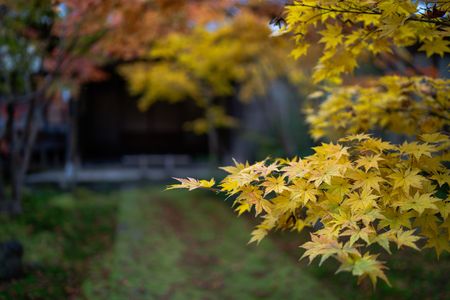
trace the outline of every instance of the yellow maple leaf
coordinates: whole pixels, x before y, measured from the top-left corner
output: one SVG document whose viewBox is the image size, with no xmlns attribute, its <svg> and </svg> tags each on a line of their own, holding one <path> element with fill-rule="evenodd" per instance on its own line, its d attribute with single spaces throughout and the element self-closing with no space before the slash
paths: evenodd
<svg viewBox="0 0 450 300">
<path fill-rule="evenodd" d="M 307 163 L 303 160 L 298 160 L 300 161 L 292 161 L 287 163 L 289 164 L 281 169 L 281 171 L 284 172 L 285 177 L 286 175 L 291 181 L 295 178 L 300 177 L 300 178 L 307 174 L 309 170 Z"/>
<path fill-rule="evenodd" d="M 264 187 L 265 187 L 265 195 L 270 194 L 268 193 L 274 192 L 278 194 L 280 194 L 284 191 L 289 189 L 288 188 L 285 183 L 284 176 L 280 176 L 278 177 L 267 177 L 265 181 L 260 185 Z"/>
<path fill-rule="evenodd" d="M 325 49 L 334 48 L 343 42 L 342 27 L 338 25 L 327 24 L 325 30 L 319 31 L 319 34 L 323 36 L 322 37 L 319 41 L 320 43 L 324 43 L 325 45 Z"/>
<path fill-rule="evenodd" d="M 323 166 L 322 169 L 315 169 L 310 172 L 310 177 L 307 181 L 314 182 L 315 187 L 318 187 L 323 183 L 330 185 L 333 177 L 342 177 L 343 171 L 343 166 L 341 165 L 333 164 L 330 164 Z"/>
<path fill-rule="evenodd" d="M 407 228 L 411 228 L 411 219 L 416 215 L 412 212 L 405 212 L 401 213 L 394 209 L 388 209 L 382 213 L 385 218 L 380 220 L 378 227 L 380 229 L 384 228 L 388 226 L 392 229 L 397 230 L 403 227 Z"/>
<path fill-rule="evenodd" d="M 433 174 L 430 178 L 436 181 L 437 181 L 438 185 L 442 187 L 443 186 L 446 184 L 450 186 L 450 172 L 447 171 L 446 173 L 441 173 Z"/>
<path fill-rule="evenodd" d="M 412 155 L 418 160 L 423 156 L 432 157 L 432 153 L 437 151 L 437 149 L 432 145 L 431 145 L 424 143 L 413 142 L 409 143 L 405 142 L 399 147 L 400 152 L 404 154 Z"/>
<path fill-rule="evenodd" d="M 365 227 L 361 228 L 357 227 L 353 227 L 345 230 L 340 234 L 343 236 L 350 236 L 349 242 L 349 246 L 353 246 L 354 243 L 360 239 L 361 239 L 367 243 L 365 244 L 370 244 L 370 242 L 369 235 L 374 234 L 375 230 L 371 227 Z"/>
<path fill-rule="evenodd" d="M 286 212 L 294 213 L 297 208 L 300 207 L 301 203 L 300 202 L 290 198 L 285 195 L 280 195 L 271 200 L 274 205 L 274 210 L 281 213 L 281 214 L 288 213 Z"/>
<path fill-rule="evenodd" d="M 388 231 L 377 235 L 375 234 L 373 238 L 371 239 L 371 243 L 376 243 L 383 247 L 389 254 L 391 254 L 390 245 L 390 240 L 392 240 L 392 232 Z"/>
<path fill-rule="evenodd" d="M 338 177 L 334 177 L 331 181 L 331 184 L 324 187 L 327 191 L 329 194 L 337 196 L 338 198 L 342 200 L 343 199 L 345 195 L 349 193 L 352 187 L 352 184 L 345 178 Z"/>
<path fill-rule="evenodd" d="M 371 150 L 377 153 L 380 153 L 387 150 L 394 150 L 397 148 L 389 142 L 387 141 L 383 141 L 380 139 L 375 139 L 371 138 L 362 141 L 359 147 L 363 149 Z"/>
<path fill-rule="evenodd" d="M 303 205 L 305 205 L 309 202 L 316 202 L 317 198 L 321 193 L 314 185 L 307 182 L 303 180 L 296 180 L 293 185 L 289 186 L 289 191 L 290 189 L 292 199 L 297 200 L 295 199 L 300 199 Z"/>
<path fill-rule="evenodd" d="M 176 184 L 168 186 L 165 190 L 178 189 L 187 189 L 190 191 L 200 188 L 210 188 L 214 186 L 215 185 L 215 181 L 214 179 L 208 180 L 210 181 L 204 180 L 199 180 L 192 178 L 189 177 L 185 179 L 181 178 L 173 178 L 176 180 L 180 182 L 180 184 Z"/>
<path fill-rule="evenodd" d="M 419 238 L 421 237 L 415 235 L 415 230 L 410 230 L 406 231 L 402 230 L 398 230 L 393 238 L 393 241 L 397 243 L 397 247 L 400 248 L 403 246 L 406 246 L 414 249 L 420 251 L 420 250 L 415 243 L 422 238 Z"/>
<path fill-rule="evenodd" d="M 356 256 L 353 260 L 348 260 L 342 264 L 339 268 L 337 272 L 346 271 L 350 271 L 354 275 L 359 277 L 359 282 L 367 276 L 369 277 L 374 287 L 376 286 L 377 280 L 379 278 L 385 281 L 389 286 L 390 284 L 384 272 L 385 269 L 387 269 L 383 262 L 377 260 L 377 255 L 373 255 L 366 253 L 362 256 Z"/>
<path fill-rule="evenodd" d="M 376 201 L 380 196 L 375 195 L 372 193 L 372 189 L 363 189 L 361 193 L 354 192 L 347 197 L 349 198 L 345 201 L 345 205 L 348 205 L 353 212 L 364 212 L 370 209 L 377 208 L 378 206 L 377 201 Z"/>
<path fill-rule="evenodd" d="M 382 183 L 386 181 L 386 180 L 379 176 L 378 174 L 374 173 L 367 173 L 360 170 L 356 170 L 348 174 L 348 176 L 355 181 L 353 185 L 353 189 L 356 189 L 361 188 L 364 190 L 369 190 L 373 189 L 377 191 L 380 191 L 380 183 Z"/>
<path fill-rule="evenodd" d="M 242 203 L 244 204 L 240 204 L 235 210 L 237 213 L 238 211 L 238 216 L 242 215 L 245 212 L 249 212 L 250 210 L 250 205 L 247 203 Z"/>
<path fill-rule="evenodd" d="M 365 171 L 366 172 L 367 172 L 372 168 L 379 169 L 378 163 L 381 161 L 385 160 L 379 156 L 381 155 L 379 154 L 377 155 L 367 156 L 363 156 L 359 158 L 356 162 L 357 163 L 357 167 L 364 167 Z"/>
<path fill-rule="evenodd" d="M 441 38 L 438 39 L 428 40 L 427 39 L 419 49 L 419 51 L 425 51 L 427 56 L 429 57 L 433 55 L 433 54 L 437 54 L 441 56 L 444 56 L 444 54 L 450 52 L 450 41 L 445 40 Z"/>
<path fill-rule="evenodd" d="M 247 163 L 245 164 L 237 162 L 233 157 L 233 161 L 235 165 L 236 166 L 231 166 L 221 167 L 219 168 L 231 174 L 236 174 L 248 167 L 250 165 Z"/>
<path fill-rule="evenodd" d="M 319 264 L 320 265 L 330 257 L 334 255 L 349 253 L 355 253 L 358 251 L 354 248 L 350 248 L 344 249 L 342 244 L 334 239 L 328 237 L 324 235 L 319 235 L 311 234 L 311 241 L 305 243 L 300 247 L 306 249 L 301 259 L 308 257 L 311 263 L 317 256 L 321 256 Z"/>
<path fill-rule="evenodd" d="M 424 211 L 426 209 L 433 209 L 438 210 L 438 208 L 434 203 L 438 201 L 440 201 L 439 200 L 431 196 L 432 194 L 431 193 L 423 194 L 419 194 L 419 192 L 416 192 L 414 196 L 401 203 L 400 210 L 403 211 L 409 210 L 411 209 L 416 211 L 421 215 Z"/>
<path fill-rule="evenodd" d="M 262 192 L 259 188 L 252 186 L 246 186 L 241 189 L 241 194 L 237 197 L 236 201 L 240 203 L 245 203 L 249 204 L 250 208 L 254 206 L 255 206 L 256 215 L 257 215 L 261 214 L 264 210 L 266 212 L 270 212 L 271 208 L 271 206 L 270 202 L 264 199 L 263 200 Z"/>
<path fill-rule="evenodd" d="M 404 170 L 397 171 L 387 177 L 392 178 L 393 182 L 393 188 L 395 189 L 400 188 L 407 194 L 409 193 L 410 187 L 420 188 L 422 187 L 422 183 L 425 179 L 423 176 L 419 175 L 420 171 L 419 169 L 409 169 L 402 171 Z"/>
<path fill-rule="evenodd" d="M 251 238 L 248 243 L 248 244 L 252 243 L 256 242 L 255 243 L 259 244 L 266 235 L 267 237 L 268 232 L 267 229 L 263 228 L 264 227 L 259 227 L 251 232 Z"/>
</svg>

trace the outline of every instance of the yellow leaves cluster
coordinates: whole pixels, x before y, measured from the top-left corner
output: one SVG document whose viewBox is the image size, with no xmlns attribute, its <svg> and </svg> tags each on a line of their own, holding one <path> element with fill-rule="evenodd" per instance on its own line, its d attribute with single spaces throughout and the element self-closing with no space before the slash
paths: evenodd
<svg viewBox="0 0 450 300">
<path fill-rule="evenodd" d="M 406 142 L 398 146 L 364 134 L 359 134 L 342 138 L 338 144 L 324 144 L 314 148 L 315 154 L 304 158 L 265 160 L 252 165 L 239 163 L 223 168 L 228 174 L 217 187 L 228 196 L 235 196 L 235 204 L 238 214 L 252 211 L 263 220 L 253 232 L 251 242 L 260 242 L 271 230 L 286 229 L 300 231 L 308 227 L 312 238 L 301 246 L 306 250 L 303 255 L 311 260 L 319 256 L 320 264 L 330 257 L 335 258 L 340 264 L 339 271 L 348 271 L 360 278 L 369 277 L 375 285 L 378 278 L 388 282 L 384 271 L 387 267 L 376 258 L 383 249 L 390 253 L 392 244 L 398 248 L 409 247 L 418 250 L 426 247 L 435 249 L 438 255 L 443 251 L 449 251 L 450 230 L 449 226 L 450 200 L 448 194 L 450 175 L 444 164 L 448 156 L 450 141 L 447 136 L 440 134 L 423 134 L 420 142 Z M 191 189 L 202 184 L 188 180 L 183 185 L 173 186 Z"/>
<path fill-rule="evenodd" d="M 145 111 L 157 101 L 162 98 L 171 103 L 179 102 L 187 98 L 196 98 L 199 96 L 200 92 L 198 88 L 191 80 L 188 73 L 182 70 L 173 69 L 168 64 L 157 63 L 151 66 L 151 67 L 143 63 L 137 63 L 131 68 L 122 68 L 122 75 L 128 78 L 132 78 L 129 82 L 129 89 L 132 94 L 141 94 L 141 97 L 138 106 L 141 111 Z"/>
<path fill-rule="evenodd" d="M 290 43 L 285 38 L 269 38 L 270 32 L 266 21 L 252 14 L 247 12 L 224 22 L 219 22 L 212 24 L 217 28 L 197 27 L 189 32 L 175 32 L 155 42 L 150 51 L 144 56 L 145 62 L 131 63 L 120 68 L 121 73 L 128 81 L 129 89 L 132 94 L 140 97 L 139 102 L 140 109 L 145 110 L 158 101 L 176 102 L 181 101 L 194 101 L 196 105 L 205 111 L 204 117 L 186 125 L 186 128 L 200 134 L 206 133 L 211 127 L 218 128 L 228 128 L 236 125 L 236 121 L 226 114 L 221 101 L 236 94 L 242 102 L 248 102 L 259 96 L 265 95 L 274 80 L 281 77 L 287 77 L 294 81 L 299 81 L 302 77 L 297 64 L 293 64 L 288 55 L 292 48 Z"/>
<path fill-rule="evenodd" d="M 346 0 L 322 1 L 300 0 L 286 7 L 287 32 L 291 32 L 295 36 L 296 46 L 291 55 L 297 58 L 306 55 L 309 47 L 317 41 L 325 46 L 314 71 L 313 79 L 317 82 L 327 80 L 331 82 L 339 82 L 342 74 L 352 72 L 358 64 L 356 59 L 368 53 L 374 55 L 384 52 L 390 52 L 393 46 L 405 47 L 420 44 L 419 51 L 423 51 L 429 56 L 436 54 L 442 56 L 450 51 L 449 30 L 450 22 L 448 14 L 450 7 L 446 1 L 431 1 L 426 5 L 420 1 L 408 0 L 395 1 L 391 0 L 374 1 L 370 0 Z M 441 15 L 435 16 L 429 13 L 430 10 L 439 11 Z M 318 31 L 320 37 L 316 36 Z"/>
<path fill-rule="evenodd" d="M 411 135 L 441 131 L 450 124 L 450 79 L 435 79 L 427 77 L 412 77 L 386 76 L 381 78 L 376 82 L 368 87 L 356 86 L 347 86 L 335 88 L 326 93 L 323 101 L 316 97 L 309 101 L 305 111 L 308 122 L 311 126 L 311 135 L 314 139 L 339 137 L 360 132 L 365 132 L 375 129 L 386 129 L 396 133 L 401 133 Z M 418 156 L 422 154 L 431 155 L 427 148 L 423 148 L 419 152 L 418 145 L 411 144 Z M 407 154 L 409 150 L 403 146 L 402 151 Z M 424 144 L 419 147 L 426 147 Z"/>
<path fill-rule="evenodd" d="M 447 135 L 433 132 L 445 132 L 450 124 L 450 80 L 416 77 L 385 76 L 369 86 L 347 86 L 328 89 L 312 94 L 306 112 L 312 137 L 335 139 L 342 137 L 337 144 L 326 144 L 313 148 L 314 154 L 304 158 L 265 160 L 254 164 L 240 163 L 222 169 L 229 174 L 214 188 L 233 198 L 237 213 L 253 212 L 262 220 L 252 233 L 250 241 L 258 243 L 272 230 L 310 230 L 311 238 L 301 246 L 305 251 L 303 256 L 312 260 L 319 258 L 320 264 L 330 257 L 341 263 L 338 271 L 347 271 L 361 279 L 368 277 L 375 284 L 379 278 L 387 282 L 384 263 L 377 259 L 381 251 L 391 252 L 392 247 L 400 248 L 407 247 L 415 249 L 433 248 L 438 256 L 444 251 L 450 251 L 450 203 L 449 194 L 450 176 L 448 168 L 450 141 Z M 352 72 L 358 65 L 358 59 L 368 54 L 390 53 L 394 47 L 416 46 L 428 56 L 436 54 L 442 56 L 449 51 L 450 5 L 445 1 L 426 2 L 407 0 L 361 0 L 300 0 L 286 6 L 287 27 L 279 31 L 292 33 L 297 43 L 291 54 L 295 59 L 305 55 L 314 43 L 324 46 L 314 70 L 313 81 L 339 83 L 343 74 Z M 379 129 L 415 136 L 416 141 L 395 145 L 363 133 Z M 202 184 L 191 180 L 173 187 L 193 189 Z M 255 69 L 254 73 L 246 74 L 260 83 Z M 265 91 L 261 84 L 255 84 L 255 90 Z"/>
</svg>

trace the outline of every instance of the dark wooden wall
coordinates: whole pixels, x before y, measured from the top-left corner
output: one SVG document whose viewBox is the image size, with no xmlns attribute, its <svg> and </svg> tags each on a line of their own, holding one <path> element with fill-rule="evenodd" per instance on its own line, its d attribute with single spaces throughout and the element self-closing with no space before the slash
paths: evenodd
<svg viewBox="0 0 450 300">
<path fill-rule="evenodd" d="M 125 81 L 117 75 L 113 75 L 108 81 L 87 84 L 82 88 L 79 106 L 79 150 L 82 161 L 101 161 L 120 160 L 124 155 L 145 154 L 188 154 L 194 156 L 202 156 L 207 155 L 207 140 L 205 136 L 198 136 L 192 133 L 187 132 L 182 128 L 185 122 L 201 116 L 201 112 L 192 102 L 186 101 L 177 104 L 157 103 L 144 113 L 137 109 L 137 98 L 129 96 Z"/>
</svg>

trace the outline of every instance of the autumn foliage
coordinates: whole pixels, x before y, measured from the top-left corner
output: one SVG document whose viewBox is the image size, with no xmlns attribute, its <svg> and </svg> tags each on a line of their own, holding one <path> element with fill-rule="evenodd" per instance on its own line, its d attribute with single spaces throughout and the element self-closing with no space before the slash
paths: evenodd
<svg viewBox="0 0 450 300">
<path fill-rule="evenodd" d="M 252 164 L 241 163 L 221 168 L 229 174 L 218 184 L 213 180 L 181 179 L 169 188 L 210 189 L 233 198 L 238 215 L 249 211 L 261 221 L 252 233 L 251 242 L 259 242 L 272 230 L 310 231 L 310 239 L 303 244 L 303 256 L 313 260 L 319 257 L 320 264 L 331 257 L 340 263 L 339 271 L 347 271 L 361 279 L 369 277 L 374 284 L 380 279 L 388 281 L 380 254 L 390 254 L 393 248 L 434 249 L 438 256 L 444 251 L 450 251 L 449 158 L 450 80 L 417 73 L 399 72 L 365 80 L 348 80 L 359 66 L 374 59 L 388 57 L 396 60 L 399 53 L 412 52 L 436 60 L 450 52 L 450 2 L 441 0 L 426 1 L 404 0 L 346 0 L 290 1 L 285 7 L 284 14 L 279 16 L 280 1 L 196 0 L 48 0 L 44 1 L 4 0 L 0 2 L 1 36 L 3 41 L 1 75 L 5 84 L 0 84 L 3 101 L 10 107 L 9 123 L 13 125 L 15 105 L 32 102 L 26 127 L 30 137 L 20 144 L 27 146 L 24 151 L 12 146 L 11 162 L 23 160 L 17 176 L 17 166 L 11 164 L 11 179 L 17 186 L 22 185 L 37 130 L 37 115 L 54 97 L 69 89 L 74 96 L 83 82 L 104 78 L 98 67 L 113 63 L 126 63 L 119 71 L 128 81 L 132 93 L 140 96 L 139 106 L 143 111 L 159 100 L 174 102 L 191 99 L 206 112 L 187 126 L 198 133 L 212 132 L 213 128 L 234 126 L 236 121 L 225 113 L 217 100 L 238 94 L 243 102 L 265 93 L 270 82 L 284 76 L 294 83 L 301 77 L 292 58 L 301 60 L 305 57 L 313 60 L 312 81 L 322 86 L 310 96 L 304 108 L 312 139 L 330 141 L 314 148 L 314 154 L 305 158 L 269 159 Z M 405 142 L 395 143 L 375 137 L 381 132 L 385 136 L 395 133 Z M 276 14 L 271 24 L 281 27 L 272 33 L 266 23 Z M 294 47 L 290 47 L 282 35 L 291 36 Z M 12 125 L 9 144 L 16 144 Z M 421 70 L 409 62 L 413 71 Z"/>
<path fill-rule="evenodd" d="M 271 32 L 267 25 L 267 18 L 261 18 L 250 12 L 246 11 L 224 23 L 216 23 L 217 29 L 211 31 L 200 26 L 189 33 L 173 33 L 155 43 L 149 52 L 145 55 L 146 61 L 127 64 L 120 68 L 121 72 L 128 81 L 130 92 L 135 95 L 139 96 L 139 108 L 147 111 L 156 101 L 165 101 L 171 103 L 189 100 L 193 102 L 204 111 L 204 117 L 189 122 L 186 127 L 198 134 L 204 134 L 215 128 L 227 128 L 236 126 L 237 121 L 226 113 L 225 109 L 220 100 L 232 98 L 236 93 L 239 100 L 246 103 L 258 96 L 263 96 L 267 94 L 271 82 L 279 78 L 285 77 L 293 83 L 304 77 L 298 64 L 293 64 L 288 56 L 292 48 L 286 39 L 278 38 L 272 39 L 268 38 Z"/>
<path fill-rule="evenodd" d="M 347 271 L 361 279 L 369 277 L 373 284 L 379 279 L 389 282 L 385 272 L 387 267 L 379 258 L 380 254 L 390 254 L 393 248 L 434 249 L 438 256 L 444 251 L 450 251 L 450 203 L 448 195 L 450 181 L 448 166 L 450 142 L 447 131 L 449 124 L 449 80 L 423 76 L 409 77 L 395 75 L 378 78 L 358 85 L 341 85 L 345 75 L 351 75 L 361 60 L 393 52 L 404 47 L 414 46 L 429 56 L 449 53 L 449 1 L 382 1 L 324 0 L 319 1 L 296 1 L 286 6 L 286 25 L 278 34 L 291 34 L 297 45 L 291 54 L 297 59 L 307 54 L 310 46 L 317 43 L 322 44 L 322 53 L 315 66 L 313 80 L 322 84 L 321 90 L 311 95 L 305 109 L 313 138 L 333 140 L 338 142 L 323 143 L 313 149 L 315 153 L 309 157 L 286 159 L 269 159 L 253 164 L 235 162 L 234 166 L 221 168 L 229 174 L 216 186 L 214 180 L 177 179 L 181 182 L 168 188 L 208 188 L 234 198 L 237 213 L 252 212 L 262 221 L 253 231 L 250 242 L 259 242 L 272 230 L 310 230 L 310 239 L 300 246 L 305 250 L 303 256 L 313 260 L 319 257 L 320 264 L 332 257 L 340 263 L 339 271 Z M 408 140 L 398 144 L 377 138 L 369 132 L 399 132 Z"/>
<path fill-rule="evenodd" d="M 432 78 L 423 76 L 408 77 L 392 75 L 382 77 L 368 83 L 368 87 L 357 85 L 338 87 L 317 92 L 310 96 L 310 100 L 304 110 L 307 116 L 307 121 L 311 126 L 310 135 L 317 140 L 325 137 L 330 139 L 360 132 L 366 132 L 376 129 L 401 134 L 405 134 L 416 137 L 423 133 L 430 133 L 444 131 L 450 119 L 450 86 L 448 80 Z"/>
</svg>

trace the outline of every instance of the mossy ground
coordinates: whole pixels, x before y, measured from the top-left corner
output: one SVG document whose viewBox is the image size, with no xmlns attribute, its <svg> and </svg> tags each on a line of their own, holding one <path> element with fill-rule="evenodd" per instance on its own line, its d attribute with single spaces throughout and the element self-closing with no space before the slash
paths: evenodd
<svg viewBox="0 0 450 300">
<path fill-rule="evenodd" d="M 358 287 L 354 277 L 347 273 L 333 274 L 337 266 L 330 261 L 320 268 L 314 263 L 308 267 L 305 261 L 298 262 L 301 251 L 298 247 L 306 236 L 293 233 L 276 233 L 263 240 L 259 246 L 247 244 L 255 220 L 243 216 L 238 218 L 232 211 L 230 204 L 209 193 L 201 192 L 160 192 L 164 188 L 158 187 L 97 192 L 78 190 L 70 194 L 51 191 L 34 192 L 26 198 L 24 215 L 14 220 L 2 219 L 0 230 L 1 241 L 12 238 L 22 241 L 25 248 L 27 268 L 26 276 L 19 280 L 0 284 L 0 299 L 220 299 L 450 299 L 450 255 L 443 255 L 438 261 L 432 252 L 401 251 L 389 258 L 389 277 L 393 286 L 389 287 L 382 282 L 375 291 L 365 281 Z"/>
<path fill-rule="evenodd" d="M 94 277 L 84 285 L 86 295 L 92 299 L 335 299 L 330 293 L 286 255 L 280 254 L 275 244 L 269 241 L 258 246 L 246 245 L 251 227 L 248 221 L 243 218 L 238 219 L 225 204 L 216 198 L 207 196 L 203 193 L 161 192 L 155 189 L 123 193 L 126 201 L 121 201 L 118 228 L 118 236 L 110 260 L 95 272 L 99 275 L 109 273 L 109 277 L 99 280 Z"/>
</svg>

